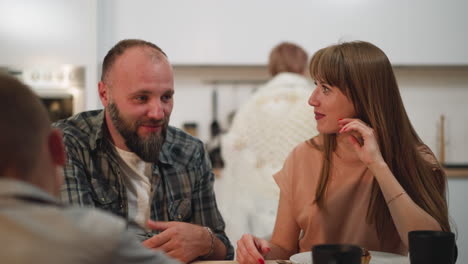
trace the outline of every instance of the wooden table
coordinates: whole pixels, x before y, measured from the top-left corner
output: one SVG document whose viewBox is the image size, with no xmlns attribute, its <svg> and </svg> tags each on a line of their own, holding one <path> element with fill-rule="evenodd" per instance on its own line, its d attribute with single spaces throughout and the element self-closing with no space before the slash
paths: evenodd
<svg viewBox="0 0 468 264">
<path fill-rule="evenodd" d="M 238 264 L 238 262 L 234 260 L 235 261 L 198 261 L 192 263 L 194 264 Z M 277 262 L 276 260 L 267 260 L 266 259 L 265 264 L 278 264 L 278 262 L 283 263 L 291 263 L 288 259 L 288 261 L 281 260 Z"/>
</svg>

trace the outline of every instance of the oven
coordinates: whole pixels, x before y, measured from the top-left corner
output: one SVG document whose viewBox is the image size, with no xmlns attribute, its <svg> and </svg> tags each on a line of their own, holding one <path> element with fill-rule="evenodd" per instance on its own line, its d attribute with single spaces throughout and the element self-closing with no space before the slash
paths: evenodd
<svg viewBox="0 0 468 264">
<path fill-rule="evenodd" d="M 55 121 L 69 117 L 85 110 L 85 105 L 84 101 L 85 95 L 85 68 L 80 66 L 65 65 L 53 67 L 1 67 L 1 70 L 6 71 L 15 76 L 29 86 L 41 99 L 49 113 L 51 120 Z"/>
</svg>

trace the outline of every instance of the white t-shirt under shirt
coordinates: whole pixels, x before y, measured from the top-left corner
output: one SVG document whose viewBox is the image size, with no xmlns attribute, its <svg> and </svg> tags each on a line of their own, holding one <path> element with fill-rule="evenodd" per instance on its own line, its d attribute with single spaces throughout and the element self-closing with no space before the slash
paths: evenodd
<svg viewBox="0 0 468 264">
<path fill-rule="evenodd" d="M 152 196 L 151 180 L 152 174 L 152 163 L 146 162 L 139 158 L 135 153 L 123 150 L 116 147 L 116 149 L 119 155 L 118 161 L 122 170 L 123 179 L 127 190 L 128 208 L 128 220 L 134 222 L 146 230 L 149 231 L 146 227 L 146 223 L 150 216 L 151 202 L 150 200 Z"/>
</svg>

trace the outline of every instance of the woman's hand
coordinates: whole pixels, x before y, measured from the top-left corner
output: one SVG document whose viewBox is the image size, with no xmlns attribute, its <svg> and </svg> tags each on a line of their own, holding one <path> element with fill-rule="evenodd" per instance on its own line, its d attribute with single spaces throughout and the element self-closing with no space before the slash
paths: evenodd
<svg viewBox="0 0 468 264">
<path fill-rule="evenodd" d="M 266 240 L 255 237 L 250 234 L 244 234 L 241 239 L 237 242 L 236 259 L 240 264 L 264 264 L 264 256 L 269 253 L 271 249 L 269 244 Z"/>
<path fill-rule="evenodd" d="M 346 118 L 338 121 L 338 123 L 341 128 L 338 133 L 348 135 L 348 139 L 352 145 L 360 160 L 369 167 L 371 165 L 380 163 L 384 161 L 381 154 L 374 130 L 362 121 L 358 119 Z"/>
</svg>

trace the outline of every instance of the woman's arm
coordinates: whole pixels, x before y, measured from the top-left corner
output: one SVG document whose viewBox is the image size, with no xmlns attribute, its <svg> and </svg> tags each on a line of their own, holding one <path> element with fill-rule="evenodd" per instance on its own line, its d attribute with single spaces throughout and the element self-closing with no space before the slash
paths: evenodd
<svg viewBox="0 0 468 264">
<path fill-rule="evenodd" d="M 379 185 L 387 204 L 394 223 L 401 239 L 408 249 L 408 232 L 414 230 L 441 230 L 441 227 L 437 221 L 420 207 L 406 194 L 404 189 L 397 180 L 385 162 L 382 156 L 372 128 L 369 127 L 359 119 L 344 119 L 338 122 L 342 127 L 339 133 L 348 135 L 348 139 L 359 158 L 369 169 L 374 175 Z"/>
<path fill-rule="evenodd" d="M 289 259 L 290 256 L 298 251 L 297 249 L 300 230 L 299 226 L 297 225 L 292 213 L 292 209 L 289 205 L 289 201 L 285 198 L 283 193 L 281 193 L 278 208 L 275 225 L 271 241 L 269 242 L 263 239 L 257 238 L 250 234 L 244 234 L 241 239 L 237 242 L 236 259 L 241 264 L 264 264 L 264 259 Z"/>
<path fill-rule="evenodd" d="M 408 232 L 415 230 L 441 230 L 439 223 L 431 216 L 417 205 L 405 192 L 403 188 L 396 179 L 392 172 L 390 170 L 385 162 L 381 162 L 377 163 L 369 164 L 369 168 L 375 176 L 385 199 L 387 202 L 388 207 L 394 223 L 401 239 L 406 247 L 408 248 Z"/>
</svg>

